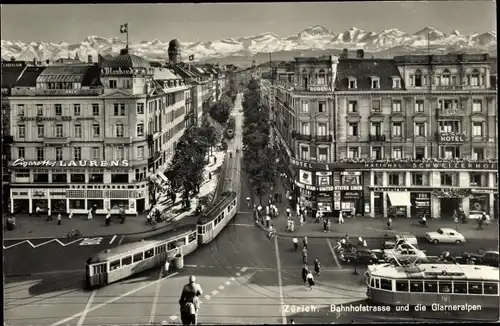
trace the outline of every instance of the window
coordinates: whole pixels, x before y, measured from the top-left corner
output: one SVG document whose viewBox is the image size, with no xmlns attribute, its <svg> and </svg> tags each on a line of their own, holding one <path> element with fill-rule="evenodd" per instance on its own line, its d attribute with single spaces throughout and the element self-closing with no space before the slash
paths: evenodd
<svg viewBox="0 0 500 326">
<path fill-rule="evenodd" d="M 415 147 L 415 159 L 420 160 L 424 159 L 425 157 L 425 147 Z"/>
<path fill-rule="evenodd" d="M 403 156 L 403 152 L 402 147 L 394 147 L 392 151 L 393 151 L 392 156 L 393 159 L 401 159 Z"/>
<path fill-rule="evenodd" d="M 498 283 L 486 283 L 485 281 L 484 286 L 484 294 L 489 294 L 498 295 Z"/>
<path fill-rule="evenodd" d="M 423 281 L 410 281 L 410 292 L 423 292 Z"/>
<path fill-rule="evenodd" d="M 317 135 L 322 136 L 326 136 L 327 134 L 327 125 L 324 123 L 318 123 L 317 128 Z"/>
<path fill-rule="evenodd" d="M 62 105 L 60 104 L 55 104 L 55 115 L 58 116 L 62 116 Z"/>
<path fill-rule="evenodd" d="M 55 129 L 56 135 L 54 135 L 58 138 L 60 138 L 64 137 L 63 130 L 63 125 L 61 124 L 56 124 Z M 80 132 L 81 134 L 81 129 Z"/>
<path fill-rule="evenodd" d="M 450 159 L 460 157 L 460 147 L 456 146 L 458 147 L 440 147 L 440 158 Z"/>
<path fill-rule="evenodd" d="M 139 146 L 137 149 L 137 159 L 140 160 L 144 159 L 144 146 Z"/>
<path fill-rule="evenodd" d="M 98 124 L 93 124 L 93 137 L 99 137 L 100 135 L 100 125 Z"/>
<path fill-rule="evenodd" d="M 143 259 L 143 252 L 139 252 L 141 253 L 134 254 L 133 259 L 134 264 L 136 262 L 142 261 Z"/>
<path fill-rule="evenodd" d="M 309 124 L 308 122 L 301 122 L 301 134 L 308 135 L 310 135 L 310 131 Z"/>
<path fill-rule="evenodd" d="M 113 261 L 109 263 L 110 265 L 109 270 L 112 271 L 113 271 L 120 268 L 121 267 L 121 263 L 120 259 Z"/>
<path fill-rule="evenodd" d="M 100 112 L 99 108 L 99 104 L 92 104 L 92 115 L 95 116 L 99 116 Z"/>
<path fill-rule="evenodd" d="M 109 80 L 109 87 L 110 89 L 114 89 L 117 88 L 117 80 Z"/>
<path fill-rule="evenodd" d="M 373 159 L 377 160 L 381 160 L 382 158 L 382 146 L 372 146 L 371 157 Z"/>
<path fill-rule="evenodd" d="M 479 173 L 472 173 L 471 171 L 470 176 L 470 186 L 477 186 L 481 187 L 486 182 L 483 182 L 483 174 Z"/>
<path fill-rule="evenodd" d="M 381 88 L 380 87 L 380 82 L 378 78 L 372 78 L 372 87 L 370 88 L 375 89 Z"/>
<path fill-rule="evenodd" d="M 18 128 L 18 137 L 21 138 L 25 138 L 25 125 L 19 125 Z"/>
<path fill-rule="evenodd" d="M 472 111 L 475 112 L 481 112 L 482 110 L 482 104 L 481 100 L 473 100 Z"/>
<path fill-rule="evenodd" d="M 374 135 L 381 135 L 382 133 L 382 124 L 379 122 L 372 122 L 371 127 L 371 134 Z"/>
<path fill-rule="evenodd" d="M 123 103 L 115 103 L 114 106 L 114 115 L 117 116 L 125 116 L 125 104 Z"/>
<path fill-rule="evenodd" d="M 441 185 L 444 186 L 453 186 L 454 184 L 454 179 L 452 174 L 450 173 L 445 172 L 441 172 L 440 177 L 441 181 Z"/>
<path fill-rule="evenodd" d="M 381 110 L 380 104 L 380 100 L 372 100 L 372 111 L 375 112 L 380 112 Z"/>
<path fill-rule="evenodd" d="M 59 147 L 55 148 L 55 155 L 56 153 L 55 158 L 58 162 L 59 161 L 63 160 L 63 149 L 62 147 Z"/>
<path fill-rule="evenodd" d="M 80 116 L 81 114 L 81 108 L 80 104 L 74 104 L 73 106 L 74 116 Z"/>
<path fill-rule="evenodd" d="M 461 282 L 455 281 L 453 284 L 453 293 L 466 294 L 467 294 L 467 283 L 465 282 Z"/>
<path fill-rule="evenodd" d="M 122 258 L 121 262 L 122 266 L 124 266 L 131 265 L 132 263 L 132 256 L 130 256 Z"/>
<path fill-rule="evenodd" d="M 395 137 L 402 137 L 402 123 L 400 122 L 394 122 L 392 125 L 392 136 Z"/>
<path fill-rule="evenodd" d="M 478 161 L 484 160 L 484 148 L 473 148 L 473 153 L 472 155 L 474 160 L 480 160 Z"/>
<path fill-rule="evenodd" d="M 158 254 L 166 252 L 166 244 L 165 244 L 155 247 L 155 253 Z"/>
<path fill-rule="evenodd" d="M 326 102 L 319 102 L 318 105 L 318 112 L 320 112 L 321 113 L 326 112 Z"/>
<path fill-rule="evenodd" d="M 415 103 L 415 112 L 424 112 L 424 100 L 416 100 Z"/>
<path fill-rule="evenodd" d="M 390 186 L 397 186 L 401 185 L 401 182 L 400 182 L 402 179 L 400 174 L 398 173 L 389 173 L 388 176 L 388 181 Z"/>
<path fill-rule="evenodd" d="M 470 86 L 479 86 L 479 77 L 480 75 L 478 70 L 476 69 L 474 69 L 471 75 L 470 84 Z"/>
<path fill-rule="evenodd" d="M 482 137 L 483 135 L 483 124 L 480 122 L 474 122 L 473 124 L 472 133 L 473 137 Z"/>
<path fill-rule="evenodd" d="M 317 75 L 317 79 L 316 81 L 317 85 L 325 85 L 326 83 L 325 73 L 323 69 L 321 69 Z"/>
<path fill-rule="evenodd" d="M 413 172 L 412 171 L 411 176 L 412 185 L 419 186 L 423 186 L 423 173 L 421 172 Z"/>
<path fill-rule="evenodd" d="M 115 128 L 116 132 L 116 137 L 124 137 L 124 125 L 122 124 L 117 124 Z"/>
<path fill-rule="evenodd" d="M 301 158 L 304 160 L 309 160 L 309 147 L 303 146 L 301 146 Z"/>
<path fill-rule="evenodd" d="M 144 103 L 137 103 L 137 114 L 144 114 Z"/>
<path fill-rule="evenodd" d="M 144 125 L 143 123 L 139 123 L 138 125 L 137 123 L 137 136 L 139 137 L 144 136 Z"/>
<path fill-rule="evenodd" d="M 452 288 L 452 284 L 451 282 L 439 281 L 439 293 L 451 293 Z"/>
<path fill-rule="evenodd" d="M 391 290 L 392 292 L 392 280 L 388 279 L 381 278 L 380 281 L 380 288 L 386 290 Z"/>
<path fill-rule="evenodd" d="M 154 256 L 154 249 L 152 248 L 153 249 L 146 250 L 144 254 L 144 258 L 146 259 L 150 258 Z"/>
<path fill-rule="evenodd" d="M 309 112 L 308 107 L 308 102 L 306 101 L 301 101 L 301 112 Z"/>
<path fill-rule="evenodd" d="M 436 293 L 438 292 L 437 281 L 425 281 L 424 291 L 428 293 Z"/>
<path fill-rule="evenodd" d="M 24 104 L 21 104 L 17 105 L 17 115 L 20 116 L 24 116 L 25 114 L 25 109 Z"/>
<path fill-rule="evenodd" d="M 445 133 L 456 133 L 460 132 L 461 128 L 461 124 L 460 121 L 453 121 L 449 120 L 447 121 L 439 121 L 439 128 L 440 132 Z"/>
<path fill-rule="evenodd" d="M 37 116 L 43 116 L 43 105 L 39 104 L 36 105 Z"/>
<path fill-rule="evenodd" d="M 359 156 L 359 149 L 356 147 L 349 147 L 348 150 L 348 157 L 351 158 L 358 158 Z"/>
<path fill-rule="evenodd" d="M 79 160 L 83 159 L 81 157 L 81 147 L 75 147 L 74 146 L 73 151 L 74 160 Z"/>
<path fill-rule="evenodd" d="M 99 160 L 100 158 L 100 148 L 98 147 L 92 147 L 92 159 L 95 160 Z"/>
<path fill-rule="evenodd" d="M 402 111 L 401 102 L 400 100 L 395 100 L 394 102 L 393 100 L 392 107 L 392 111 L 395 112 L 400 112 Z"/>
<path fill-rule="evenodd" d="M 123 147 L 120 147 L 116 148 L 116 154 L 117 160 L 123 160 L 124 158 L 124 149 Z"/>
<path fill-rule="evenodd" d="M 392 79 L 393 85 L 391 86 L 395 89 L 397 89 L 401 88 L 401 82 L 400 78 L 394 78 Z"/>
<path fill-rule="evenodd" d="M 407 280 L 401 281 L 403 280 L 396 280 L 396 291 L 401 292 L 409 292 L 409 281 Z"/>
<path fill-rule="evenodd" d="M 318 160 L 321 162 L 327 162 L 328 160 L 328 148 L 326 147 L 319 147 L 318 152 Z"/>
<path fill-rule="evenodd" d="M 441 85 L 444 86 L 449 86 L 451 83 L 451 74 L 449 70 L 447 69 L 445 69 L 441 77 Z"/>
<path fill-rule="evenodd" d="M 358 112 L 357 103 L 357 101 L 350 101 L 348 102 L 349 108 L 348 107 L 349 112 L 355 113 Z"/>
<path fill-rule="evenodd" d="M 374 175 L 374 186 L 382 186 L 383 184 L 383 173 L 381 172 L 375 172 Z"/>
<path fill-rule="evenodd" d="M 349 136 L 358 136 L 358 123 L 349 123 Z"/>
<path fill-rule="evenodd" d="M 37 125 L 37 137 L 39 138 L 43 138 L 44 136 L 44 125 Z"/>
<path fill-rule="evenodd" d="M 481 282 L 468 282 L 468 290 L 469 294 L 483 294 L 483 287 Z"/>
<path fill-rule="evenodd" d="M 37 147 L 36 150 L 37 155 L 37 159 L 38 161 L 42 161 L 45 160 L 45 151 L 43 147 Z"/>
<path fill-rule="evenodd" d="M 425 137 L 425 123 L 423 122 L 416 122 L 415 125 L 415 136 L 421 136 Z"/>
<path fill-rule="evenodd" d="M 18 158 L 25 158 L 25 148 L 23 147 L 18 147 Z"/>
<path fill-rule="evenodd" d="M 348 88 L 351 89 L 355 89 L 357 88 L 357 84 L 356 79 L 351 79 L 353 78 L 349 79 L 349 81 Z"/>
<path fill-rule="evenodd" d="M 422 87 L 423 85 L 423 79 L 422 72 L 420 70 L 416 70 L 415 72 L 414 79 L 414 86 L 418 87 Z"/>
<path fill-rule="evenodd" d="M 82 136 L 82 128 L 80 124 L 76 124 L 74 127 L 75 134 L 75 138 L 81 138 Z"/>
</svg>

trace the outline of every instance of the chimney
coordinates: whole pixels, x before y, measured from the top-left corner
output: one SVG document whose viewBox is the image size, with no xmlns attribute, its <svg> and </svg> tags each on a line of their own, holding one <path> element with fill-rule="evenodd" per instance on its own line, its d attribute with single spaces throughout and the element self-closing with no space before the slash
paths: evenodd
<svg viewBox="0 0 500 326">
<path fill-rule="evenodd" d="M 91 64 L 93 63 L 93 59 L 92 55 L 88 55 L 88 63 L 92 63 Z"/>
<path fill-rule="evenodd" d="M 50 59 L 46 59 L 46 64 L 47 66 L 50 65 Z"/>
<path fill-rule="evenodd" d="M 344 48 L 340 57 L 342 59 L 348 59 L 348 49 L 346 48 Z"/>
<path fill-rule="evenodd" d="M 127 55 L 128 54 L 128 50 L 126 47 L 125 49 L 121 49 L 120 51 L 120 55 Z"/>
<path fill-rule="evenodd" d="M 10 61 L 16 61 L 15 57 L 12 56 L 10 59 Z"/>
<path fill-rule="evenodd" d="M 32 62 L 34 66 L 37 66 L 37 58 L 34 58 Z"/>
<path fill-rule="evenodd" d="M 359 49 L 356 51 L 357 55 L 357 59 L 364 59 L 364 50 L 360 49 Z"/>
</svg>

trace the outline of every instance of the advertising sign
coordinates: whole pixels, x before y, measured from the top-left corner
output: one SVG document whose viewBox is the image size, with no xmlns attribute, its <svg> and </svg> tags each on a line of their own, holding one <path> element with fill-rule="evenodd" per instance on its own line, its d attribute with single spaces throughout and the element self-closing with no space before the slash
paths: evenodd
<svg viewBox="0 0 500 326">
<path fill-rule="evenodd" d="M 129 161 L 127 160 L 97 161 L 95 160 L 79 160 L 59 161 L 53 160 L 33 161 L 22 159 L 16 159 L 11 165 L 11 167 L 88 167 L 129 167 Z"/>
</svg>

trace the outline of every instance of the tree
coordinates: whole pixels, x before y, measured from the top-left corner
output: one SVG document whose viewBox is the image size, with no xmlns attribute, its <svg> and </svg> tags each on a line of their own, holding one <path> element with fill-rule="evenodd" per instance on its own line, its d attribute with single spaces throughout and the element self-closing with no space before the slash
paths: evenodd
<svg viewBox="0 0 500 326">
<path fill-rule="evenodd" d="M 220 100 L 213 104 L 209 112 L 211 117 L 218 122 L 222 124 L 226 122 L 229 118 L 230 112 L 233 107 L 233 103 L 231 99 L 225 94 L 223 94 Z"/>
</svg>

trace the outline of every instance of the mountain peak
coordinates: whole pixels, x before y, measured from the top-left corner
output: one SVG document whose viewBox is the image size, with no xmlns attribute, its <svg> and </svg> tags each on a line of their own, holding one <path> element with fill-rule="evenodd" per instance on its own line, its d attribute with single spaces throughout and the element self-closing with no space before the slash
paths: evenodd
<svg viewBox="0 0 500 326">
<path fill-rule="evenodd" d="M 454 30 L 449 34 L 452 35 L 457 36 L 461 36 L 460 32 L 458 30 Z"/>
</svg>

